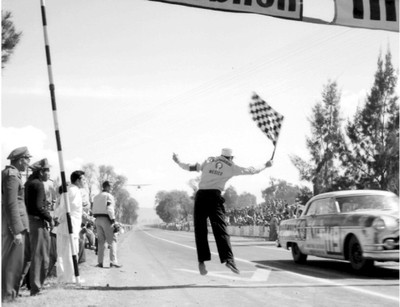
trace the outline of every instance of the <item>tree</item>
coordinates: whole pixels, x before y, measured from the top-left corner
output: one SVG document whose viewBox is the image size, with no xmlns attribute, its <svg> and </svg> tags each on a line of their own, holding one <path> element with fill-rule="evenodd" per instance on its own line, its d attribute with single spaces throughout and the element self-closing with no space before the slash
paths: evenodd
<svg viewBox="0 0 400 307">
<path fill-rule="evenodd" d="M 14 51 L 16 46 L 19 42 L 22 34 L 22 32 L 17 32 L 11 19 L 12 17 L 12 13 L 8 11 L 2 11 L 2 68 L 4 68 L 6 63 L 9 61 L 11 55 Z"/>
<path fill-rule="evenodd" d="M 301 187 L 299 192 L 296 198 L 296 202 L 302 205 L 304 205 L 313 197 L 313 193 L 312 192 L 308 187 L 304 186 L 302 187 Z"/>
<path fill-rule="evenodd" d="M 133 198 L 131 196 L 125 204 L 124 202 L 123 210 L 123 214 L 121 218 L 121 222 L 127 224 L 131 225 L 136 223 L 138 216 L 137 211 L 139 207 L 139 205 L 137 201 Z"/>
<path fill-rule="evenodd" d="M 82 170 L 83 172 L 84 170 L 87 183 L 90 200 L 92 203 L 92 197 L 95 195 L 92 195 L 96 192 L 93 189 L 93 187 L 98 185 L 98 181 L 97 183 L 98 177 L 98 171 L 94 163 L 88 163 L 82 166 Z"/>
<path fill-rule="evenodd" d="M 180 205 L 180 211 L 181 219 L 183 219 L 187 221 L 191 220 L 190 219 L 189 217 L 193 216 L 194 210 L 194 200 L 185 192 L 181 192 L 178 204 Z"/>
<path fill-rule="evenodd" d="M 112 184 L 112 192 L 117 191 L 125 186 L 127 179 L 125 176 L 116 174 L 113 166 L 101 165 L 99 167 L 98 178 L 98 182 L 100 190 L 102 189 L 102 183 L 105 181 L 110 181 Z"/>
<path fill-rule="evenodd" d="M 225 205 L 226 209 L 230 209 L 235 208 L 237 207 L 238 199 L 238 194 L 236 190 L 233 186 L 229 186 L 225 191 L 223 195 L 223 197 L 225 200 Z"/>
<path fill-rule="evenodd" d="M 355 184 L 358 188 L 369 188 L 389 190 L 399 194 L 399 110 L 398 97 L 395 92 L 398 78 L 398 72 L 393 67 L 391 60 L 391 53 L 390 49 L 385 56 L 385 61 L 379 54 L 374 83 L 363 107 L 357 110 L 352 121 L 348 121 L 346 128 L 346 132 L 349 142 L 344 144 L 341 158 L 342 164 L 345 166 L 346 170 L 342 180 L 349 180 Z"/>
<path fill-rule="evenodd" d="M 115 197 L 116 206 L 115 211 L 116 220 L 121 221 L 122 221 L 121 218 L 123 217 L 124 211 L 124 204 L 127 203 L 130 197 L 130 195 L 128 191 L 124 189 L 119 189 L 117 193 L 114 195 Z"/>
<path fill-rule="evenodd" d="M 247 192 L 244 192 L 238 196 L 237 205 L 238 208 L 244 208 L 248 206 L 253 206 L 257 205 L 257 201 L 256 196 L 252 194 Z"/>
<path fill-rule="evenodd" d="M 187 192 L 183 191 L 174 190 L 169 192 L 163 191 L 159 191 L 156 196 L 156 212 L 159 217 L 166 223 L 178 222 L 179 221 L 185 219 L 187 220 L 188 216 L 193 213 L 193 202 L 190 198 Z"/>
<path fill-rule="evenodd" d="M 301 193 L 302 189 L 295 185 L 289 183 L 284 180 L 280 179 L 271 178 L 269 187 L 262 191 L 262 196 L 268 204 L 269 200 L 270 201 L 278 199 L 285 200 L 289 204 L 295 203 L 296 199 Z"/>
<path fill-rule="evenodd" d="M 166 191 L 158 191 L 155 197 L 155 201 L 154 208 L 156 208 L 163 199 L 167 196 L 168 192 Z"/>
<path fill-rule="evenodd" d="M 322 94 L 322 100 L 315 105 L 312 110 L 312 115 L 309 119 L 311 126 L 311 130 L 312 136 L 306 138 L 306 144 L 311 156 L 311 161 L 308 162 L 301 158 L 295 155 L 291 155 L 291 161 L 298 169 L 300 173 L 301 179 L 313 182 L 314 195 L 324 192 L 333 190 L 336 183 L 335 180 L 339 175 L 339 145 L 343 143 L 343 139 L 340 128 L 343 120 L 340 116 L 340 100 L 341 94 L 335 81 L 328 80 L 328 84 L 324 86 Z"/>
<path fill-rule="evenodd" d="M 131 225 L 135 223 L 136 223 L 137 218 L 138 216 L 137 211 L 139 207 L 138 203 L 135 199 L 131 197 L 129 193 L 126 189 L 122 188 L 123 189 L 119 189 L 117 194 L 116 195 L 116 203 L 118 204 L 116 208 L 116 219 L 122 223 Z"/>
</svg>

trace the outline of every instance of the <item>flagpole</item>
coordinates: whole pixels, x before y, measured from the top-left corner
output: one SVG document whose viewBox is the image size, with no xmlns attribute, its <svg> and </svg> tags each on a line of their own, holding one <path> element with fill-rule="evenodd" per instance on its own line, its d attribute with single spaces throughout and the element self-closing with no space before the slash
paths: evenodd
<svg viewBox="0 0 400 307">
<path fill-rule="evenodd" d="M 272 155 L 270 159 L 272 162 L 275 154 L 276 149 L 276 145 L 275 144 L 274 149 Z"/>
<path fill-rule="evenodd" d="M 73 230 L 70 213 L 70 207 L 66 179 L 64 167 L 64 163 L 62 151 L 61 140 L 58 123 L 58 119 L 56 103 L 55 94 L 55 89 L 52 70 L 50 54 L 50 49 L 47 30 L 47 24 L 45 6 L 45 1 L 41 0 L 41 8 L 44 36 L 46 56 L 47 64 L 48 68 L 49 86 L 52 106 L 53 116 L 58 153 L 60 167 L 62 186 L 62 191 L 64 199 L 64 203 L 66 206 L 66 216 L 69 234 L 70 236 L 70 245 L 72 253 L 72 258 L 76 280 L 76 282 L 79 286 L 80 281 L 78 265 L 77 256 L 77 252 L 74 243 Z"/>
<path fill-rule="evenodd" d="M 274 143 L 274 149 L 270 160 L 273 161 L 277 145 L 279 139 L 280 133 L 279 133 L 277 138 L 275 142 Z M 283 120 L 282 121 L 283 123 Z"/>
</svg>

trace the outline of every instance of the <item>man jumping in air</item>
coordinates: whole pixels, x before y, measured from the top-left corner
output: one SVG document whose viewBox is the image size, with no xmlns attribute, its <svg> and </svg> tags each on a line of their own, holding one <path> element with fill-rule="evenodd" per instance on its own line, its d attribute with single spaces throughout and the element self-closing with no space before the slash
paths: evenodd
<svg viewBox="0 0 400 307">
<path fill-rule="evenodd" d="M 246 168 L 235 165 L 233 161 L 232 150 L 224 147 L 220 156 L 209 158 L 201 164 L 190 164 L 182 163 L 175 153 L 173 155 L 173 160 L 182 168 L 189 171 L 200 171 L 202 172 L 198 190 L 195 197 L 194 210 L 194 223 L 195 237 L 200 275 L 206 275 L 207 271 L 204 262 L 211 260 L 211 255 L 207 236 L 208 232 L 207 227 L 207 218 L 211 219 L 210 220 L 218 251 L 221 263 L 225 263 L 227 267 L 237 274 L 240 273 L 236 266 L 230 242 L 230 237 L 226 230 L 227 226 L 224 217 L 225 213 L 224 202 L 225 201 L 221 194 L 225 187 L 226 182 L 232 177 L 240 175 L 249 175 L 256 174 L 268 167 L 272 166 L 272 160 L 257 168 L 253 167 Z"/>
</svg>

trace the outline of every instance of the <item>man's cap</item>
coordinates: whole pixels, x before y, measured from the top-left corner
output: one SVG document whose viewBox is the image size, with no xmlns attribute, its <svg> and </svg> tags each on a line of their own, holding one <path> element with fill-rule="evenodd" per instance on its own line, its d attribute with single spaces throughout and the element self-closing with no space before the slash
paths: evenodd
<svg viewBox="0 0 400 307">
<path fill-rule="evenodd" d="M 33 171 L 36 171 L 44 169 L 49 169 L 50 167 L 50 166 L 47 159 L 45 158 L 41 160 L 36 162 L 29 166 Z"/>
<path fill-rule="evenodd" d="M 7 159 L 12 160 L 10 161 L 16 160 L 23 157 L 28 157 L 28 158 L 32 157 L 29 152 L 27 147 L 23 146 L 25 147 L 20 147 L 15 149 L 11 152 L 7 158 Z"/>
<path fill-rule="evenodd" d="M 223 148 L 221 154 L 222 156 L 231 157 L 232 157 L 232 149 L 228 148 Z"/>
</svg>

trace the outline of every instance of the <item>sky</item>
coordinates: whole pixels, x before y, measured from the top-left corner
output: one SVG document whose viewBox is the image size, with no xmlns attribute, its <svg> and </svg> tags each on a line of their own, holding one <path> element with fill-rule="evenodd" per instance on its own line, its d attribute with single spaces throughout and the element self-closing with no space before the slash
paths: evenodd
<svg viewBox="0 0 400 307">
<path fill-rule="evenodd" d="M 155 194 L 159 191 L 181 190 L 191 192 L 187 182 L 200 174 L 182 170 L 172 160 L 172 153 L 177 153 L 183 162 L 195 163 L 220 154 L 222 147 L 232 148 L 236 163 L 241 166 L 257 166 L 269 160 L 274 149 L 272 144 L 251 119 L 247 108 L 254 91 L 285 117 L 272 166 L 258 175 L 234 177 L 229 182 L 239 193 L 250 192 L 261 202 L 261 190 L 267 188 L 271 178 L 283 179 L 290 183 L 311 187 L 309 183 L 299 180 L 299 173 L 290 161 L 290 154 L 309 159 L 305 138 L 311 135 L 309 120 L 312 108 L 321 98 L 322 90 L 329 80 L 336 81 L 341 92 L 341 114 L 344 119 L 351 119 L 356 109 L 362 105 L 373 84 L 379 54 L 385 54 L 390 47 L 394 67 L 399 68 L 399 36 L 396 32 L 307 23 L 254 14 L 222 12 L 142 0 L 50 0 L 45 3 L 63 160 L 67 176 L 87 163 L 113 166 L 116 172 L 127 177 L 130 184 L 149 184 L 140 189 L 127 187 L 131 194 L 139 203 L 139 207 L 153 207 Z M 6 159 L 11 150 L 20 146 L 27 146 L 33 156 L 32 163 L 47 157 L 52 167 L 52 178 L 61 177 L 57 150 L 39 0 L 2 0 L 2 9 L 11 11 L 16 29 L 23 32 L 20 42 L 1 75 L 1 118 L 2 168 L 9 163 Z M 333 17 L 333 0 L 304 0 L 304 15 L 330 21 Z"/>
</svg>

